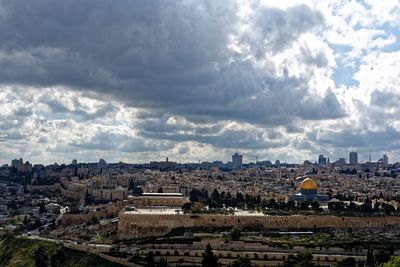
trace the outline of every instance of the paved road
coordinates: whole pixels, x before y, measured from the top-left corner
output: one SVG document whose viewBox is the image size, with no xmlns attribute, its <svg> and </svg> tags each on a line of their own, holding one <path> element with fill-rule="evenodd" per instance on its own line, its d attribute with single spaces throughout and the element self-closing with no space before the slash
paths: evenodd
<svg viewBox="0 0 400 267">
<path fill-rule="evenodd" d="M 40 236 L 35 234 L 28 234 L 26 233 L 21 235 L 25 238 L 26 238 L 34 240 L 40 240 L 54 243 L 58 244 L 62 244 L 66 246 L 75 245 L 87 246 L 89 248 L 106 248 L 110 249 L 116 246 L 112 245 L 106 244 L 96 244 L 83 242 L 83 243 L 78 242 L 70 240 L 64 239 L 55 239 L 43 237 Z"/>
</svg>

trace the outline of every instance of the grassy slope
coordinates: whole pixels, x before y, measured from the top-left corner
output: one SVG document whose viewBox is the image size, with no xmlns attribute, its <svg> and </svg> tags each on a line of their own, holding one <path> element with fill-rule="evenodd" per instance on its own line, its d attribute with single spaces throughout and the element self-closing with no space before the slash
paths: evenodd
<svg viewBox="0 0 400 267">
<path fill-rule="evenodd" d="M 0 240 L 0 266 L 13 267 L 35 267 L 35 252 L 41 247 L 47 257 L 47 266 L 74 267 L 82 266 L 87 267 L 95 266 L 104 267 L 117 267 L 122 266 L 106 260 L 95 255 L 69 249 L 66 248 L 60 245 L 54 244 L 49 242 L 17 238 L 13 237 L 5 237 Z"/>
</svg>

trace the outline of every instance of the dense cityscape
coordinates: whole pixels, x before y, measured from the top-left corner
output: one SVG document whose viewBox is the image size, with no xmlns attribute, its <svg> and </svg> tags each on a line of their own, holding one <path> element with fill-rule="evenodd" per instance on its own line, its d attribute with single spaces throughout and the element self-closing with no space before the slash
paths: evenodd
<svg viewBox="0 0 400 267">
<path fill-rule="evenodd" d="M 399 254 L 400 216 L 400 163 L 390 163 L 386 155 L 377 161 L 359 163 L 357 152 L 349 152 L 349 163 L 343 157 L 333 162 L 321 155 L 313 162 L 307 160 L 302 164 L 289 164 L 278 161 L 262 161 L 243 163 L 243 155 L 235 153 L 230 162 L 177 163 L 168 160 L 143 164 L 109 163 L 102 159 L 95 163 L 83 163 L 73 160 L 70 164 L 34 165 L 22 159 L 16 159 L 1 167 L 0 234 L 22 236 L 30 240 L 39 240 L 61 244 L 66 247 L 98 255 L 113 263 L 129 266 L 163 266 L 169 265 L 189 266 L 201 264 L 208 246 L 212 248 L 211 252 L 222 266 L 247 261 L 257 266 L 286 266 L 295 254 L 311 264 L 347 266 L 380 264 Z M 378 246 L 373 240 L 383 239 L 385 243 Z"/>
</svg>

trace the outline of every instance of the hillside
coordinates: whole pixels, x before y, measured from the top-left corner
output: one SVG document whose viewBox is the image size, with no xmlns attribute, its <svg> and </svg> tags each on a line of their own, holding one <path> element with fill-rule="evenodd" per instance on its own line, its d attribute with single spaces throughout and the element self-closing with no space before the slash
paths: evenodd
<svg viewBox="0 0 400 267">
<path fill-rule="evenodd" d="M 38 266 L 43 267 L 47 266 L 50 267 L 76 267 L 80 266 L 91 267 L 89 266 L 118 267 L 121 265 L 108 261 L 98 256 L 68 249 L 60 245 L 48 242 L 26 239 L 22 239 L 8 236 L 10 237 L 4 237 L 0 239 L 0 266 L 11 267 L 34 267 Z"/>
</svg>

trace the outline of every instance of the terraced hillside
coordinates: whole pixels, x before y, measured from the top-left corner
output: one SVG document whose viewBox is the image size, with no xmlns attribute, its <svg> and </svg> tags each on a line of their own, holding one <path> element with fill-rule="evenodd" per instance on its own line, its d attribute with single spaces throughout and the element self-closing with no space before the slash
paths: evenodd
<svg viewBox="0 0 400 267">
<path fill-rule="evenodd" d="M 61 245 L 43 241 L 18 238 L 10 236 L 0 238 L 0 266 L 11 267 L 34 267 L 38 266 L 43 267 L 56 267 L 79 267 L 83 266 L 88 267 L 95 266 L 106 267 L 120 267 L 121 265 L 108 261 L 98 256 L 65 248 Z"/>
</svg>

